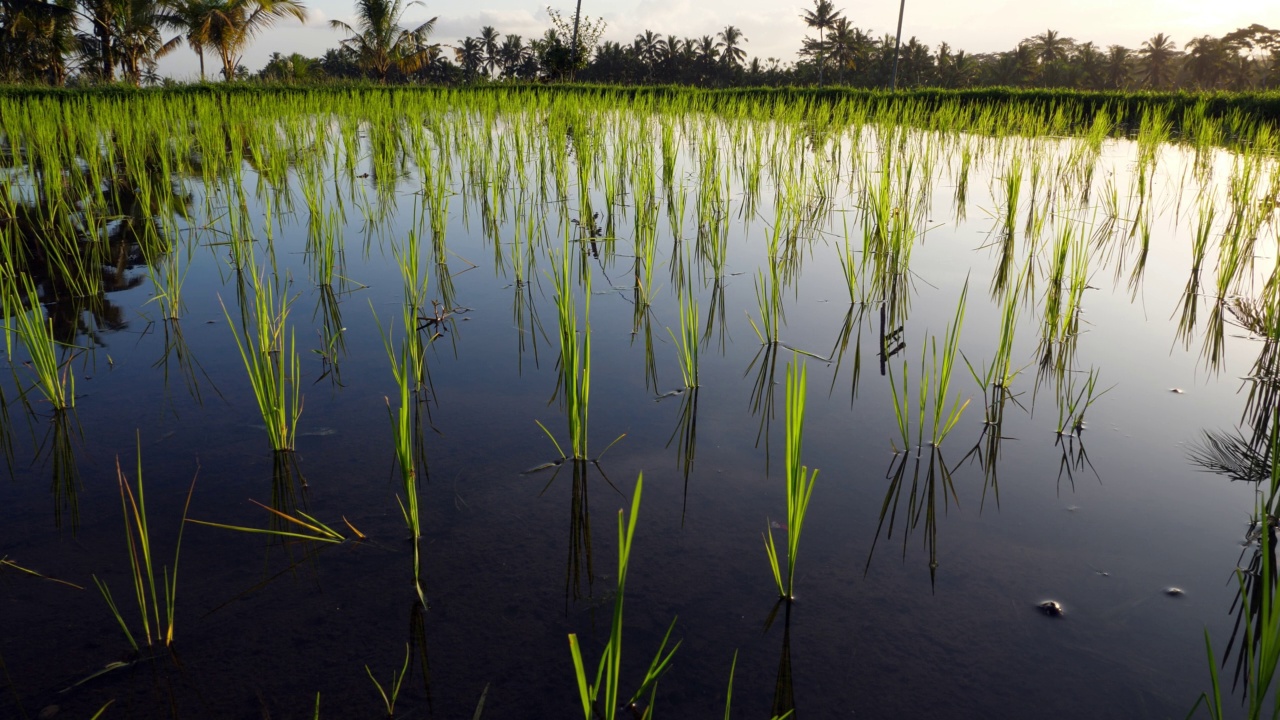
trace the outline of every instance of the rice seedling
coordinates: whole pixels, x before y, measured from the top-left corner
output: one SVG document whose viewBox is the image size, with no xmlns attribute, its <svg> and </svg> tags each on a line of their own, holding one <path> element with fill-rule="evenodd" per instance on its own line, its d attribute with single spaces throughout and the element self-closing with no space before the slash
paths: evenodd
<svg viewBox="0 0 1280 720">
<path fill-rule="evenodd" d="M 759 326 L 749 314 L 748 319 L 757 337 L 763 345 L 774 345 L 778 343 L 778 335 L 783 316 L 780 282 L 778 271 L 779 267 L 776 262 L 771 262 L 769 275 L 767 279 L 763 270 L 757 271 L 755 287 L 757 304 L 760 321 Z"/>
<path fill-rule="evenodd" d="M 1260 560 L 1249 567 L 1258 574 L 1249 576 L 1244 569 L 1236 568 L 1235 573 L 1239 588 L 1240 618 L 1244 620 L 1244 633 L 1240 647 L 1241 663 L 1238 669 L 1243 676 L 1245 716 L 1253 720 L 1280 715 L 1280 698 L 1273 697 L 1272 687 L 1280 667 L 1280 603 L 1276 596 L 1274 553 L 1275 534 L 1273 517 L 1260 499 L 1255 511 L 1254 520 Z M 1213 720 L 1225 718 L 1222 696 L 1222 689 L 1217 670 L 1217 662 L 1208 628 L 1204 631 L 1206 655 L 1210 672 L 1210 689 L 1202 693 L 1189 713 L 1188 718 L 1203 704 Z"/>
<path fill-rule="evenodd" d="M 679 294 L 680 332 L 678 337 L 669 327 L 668 332 L 676 346 L 681 374 L 685 388 L 699 388 L 699 349 L 701 334 L 699 326 L 699 306 L 690 286 L 685 287 L 684 292 Z"/>
<path fill-rule="evenodd" d="M 994 356 L 990 364 L 983 363 L 980 371 L 961 353 L 965 363 L 975 381 L 983 390 L 983 394 L 986 401 L 986 414 L 985 421 L 989 424 L 998 423 L 999 409 L 1003 407 L 1004 399 L 1010 398 L 1010 387 L 1013 381 L 1021 372 L 1023 368 L 1013 369 L 1012 362 L 1014 332 L 1016 328 L 1018 308 L 1017 301 L 1019 292 L 1016 287 L 1012 292 L 1007 293 L 1002 306 L 1000 332 Z"/>
<path fill-rule="evenodd" d="M 580 332 L 572 279 L 573 267 L 570 261 L 569 240 L 567 235 L 558 261 L 551 274 L 556 294 L 555 299 L 558 317 L 560 354 L 557 392 L 561 394 L 568 422 L 570 454 L 566 454 L 552 433 L 539 421 L 535 421 L 552 442 L 561 458 L 582 461 L 590 459 L 588 452 L 588 428 L 591 373 L 591 328 L 590 324 L 591 284 L 591 272 L 583 270 L 580 274 L 583 291 L 583 328 Z M 602 451 L 601 456 L 626 434 L 619 436 Z"/>
<path fill-rule="evenodd" d="M 33 577 L 69 587 L 79 590 L 83 590 L 83 587 L 70 582 L 51 577 L 29 568 L 23 566 L 12 560 L 6 555 L 0 557 L 0 569 L 8 569 Z"/>
<path fill-rule="evenodd" d="M 1003 236 L 1011 243 L 1016 233 L 1016 217 L 1019 206 L 1019 199 L 1021 191 L 1023 174 L 1023 163 L 1021 154 L 1014 153 L 1009 159 L 1002 182 L 1004 191 L 1004 211 L 1002 215 Z"/>
<path fill-rule="evenodd" d="M 810 475 L 808 467 L 801 464 L 801 460 L 807 379 L 807 368 L 800 364 L 796 355 L 786 368 L 786 434 L 784 471 L 787 497 L 786 530 L 787 535 L 785 577 L 773 539 L 773 526 L 769 525 L 764 536 L 767 554 L 780 597 L 790 602 L 795 599 L 794 590 L 795 570 L 799 543 L 817 475 L 817 468 Z"/>
<path fill-rule="evenodd" d="M 968 284 L 967 279 L 959 299 L 954 320 L 947 327 L 941 356 L 939 356 L 936 338 L 931 338 L 932 373 L 924 379 L 925 385 L 931 385 L 933 391 L 932 446 L 937 447 L 958 421 L 970 401 L 966 399 L 962 404 L 958 393 L 948 409 L 946 405 L 955 358 L 958 348 L 958 342 L 964 316 Z"/>
<path fill-rule="evenodd" d="M 1192 265 L 1183 295 L 1175 338 L 1182 339 L 1185 348 L 1189 348 L 1196 323 L 1198 305 L 1200 298 L 1201 271 L 1211 235 L 1216 209 L 1213 196 L 1202 196 L 1198 208 L 1198 218 L 1192 241 Z"/>
<path fill-rule="evenodd" d="M 406 674 L 409 668 L 411 660 L 410 647 L 406 643 L 406 653 L 404 662 L 399 672 L 392 675 L 391 682 L 385 687 L 375 676 L 367 664 L 364 667 L 370 679 L 374 684 L 383 702 L 387 718 L 395 718 L 395 707 Z"/>
<path fill-rule="evenodd" d="M 147 258 L 147 266 L 155 292 L 154 296 L 149 302 L 157 302 L 160 306 L 163 319 L 176 320 L 181 316 L 184 306 L 182 299 L 182 289 L 192 261 L 192 243 L 182 243 L 179 247 L 172 248 L 165 254 Z"/>
<path fill-rule="evenodd" d="M 163 606 L 157 588 L 157 572 L 153 561 L 152 538 L 148 524 L 142 475 L 141 443 L 139 434 L 137 444 L 138 453 L 136 491 L 131 485 L 117 457 L 116 469 L 124 519 L 132 582 L 141 624 L 141 633 L 136 638 L 105 582 L 94 575 L 93 579 L 135 652 L 161 644 L 169 648 L 174 637 L 178 572 L 182 537 L 195 484 L 194 478 L 188 491 L 183 511 L 183 516 L 175 543 L 172 575 L 166 565 L 162 571 Z"/>
<path fill-rule="evenodd" d="M 336 530 L 308 514 L 299 510 L 292 515 L 250 499 L 249 502 L 265 510 L 277 519 L 287 522 L 295 530 L 283 530 L 276 528 L 255 528 L 186 518 L 185 522 L 241 532 L 263 534 L 289 540 L 306 540 L 329 543 L 344 543 L 349 539 Z M 362 540 L 367 537 L 357 529 L 344 516 L 343 521 L 351 531 L 356 539 Z"/>
<path fill-rule="evenodd" d="M 269 441 L 276 452 L 293 451 L 297 432 L 297 423 L 302 411 L 302 396 L 300 382 L 300 363 L 293 332 L 289 333 L 287 345 L 285 339 L 288 314 L 293 299 L 286 297 L 286 285 L 277 278 L 269 285 L 264 275 L 253 276 L 253 303 L 250 308 L 241 303 L 243 322 L 238 331 L 224 303 L 219 299 L 248 374 L 251 386 L 261 414 L 266 424 Z"/>
<path fill-rule="evenodd" d="M 1072 434 L 1079 435 L 1085 427 L 1085 414 L 1094 402 L 1109 391 L 1110 387 L 1098 392 L 1097 387 L 1099 371 L 1091 367 L 1077 393 L 1076 377 L 1078 373 L 1070 371 L 1063 372 L 1057 380 L 1058 417 L 1056 431 L 1058 435 Z"/>
<path fill-rule="evenodd" d="M 912 447 L 911 434 L 912 415 L 916 416 L 916 447 L 923 447 L 926 424 L 931 428 L 931 446 L 938 447 L 958 422 L 970 402 L 967 398 L 962 402 L 959 392 L 948 407 L 948 396 L 957 353 L 960 330 L 963 324 L 968 286 L 966 281 L 959 300 L 954 318 L 946 327 L 941 353 L 938 348 L 937 337 L 930 337 L 922 351 L 920 375 L 916 394 L 916 413 L 912 412 L 912 395 L 910 391 L 908 361 L 903 361 L 900 388 L 892 364 L 888 365 L 888 377 L 891 390 L 898 433 L 903 445 L 901 449 L 893 444 L 894 454 L 905 453 Z M 933 415 L 927 415 L 930 408 Z"/>
<path fill-rule="evenodd" d="M 618 553 L 617 582 L 609 638 L 605 645 L 593 680 L 589 682 L 577 634 L 568 635 L 570 652 L 585 720 L 603 719 L 614 720 L 623 711 L 634 708 L 633 713 L 641 712 L 636 703 L 648 694 L 648 705 L 652 708 L 657 682 L 669 666 L 672 658 L 682 642 L 677 641 L 668 652 L 666 648 L 675 625 L 673 620 L 638 687 L 629 700 L 620 705 L 619 701 L 621 689 L 623 612 L 626 580 L 643 486 L 643 473 L 637 479 L 629 516 L 620 509 L 618 515 Z"/>
<path fill-rule="evenodd" d="M 36 376 L 35 386 L 57 413 L 72 408 L 75 403 L 75 376 L 70 367 L 74 356 L 55 339 L 52 318 L 47 318 L 41 305 L 36 287 L 29 276 L 22 275 L 22 285 L 18 286 L 16 278 L 11 278 L 7 287 L 0 289 L 8 298 L 7 306 L 12 310 L 13 332 L 27 352 L 31 368 Z M 6 335 L 6 351 L 12 357 L 11 338 Z"/>
</svg>

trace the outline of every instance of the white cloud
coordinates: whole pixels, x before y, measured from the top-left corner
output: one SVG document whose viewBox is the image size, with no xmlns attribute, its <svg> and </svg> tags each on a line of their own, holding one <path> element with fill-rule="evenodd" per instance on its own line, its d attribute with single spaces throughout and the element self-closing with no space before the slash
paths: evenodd
<svg viewBox="0 0 1280 720">
<path fill-rule="evenodd" d="M 468 36 L 478 36 L 483 27 L 492 25 L 501 35 L 514 34 L 519 35 L 526 39 L 540 37 L 550 25 L 544 9 L 538 8 L 536 14 L 528 9 L 503 11 L 488 10 L 464 16 L 440 17 L 436 24 L 432 36 L 434 42 L 451 43 Z"/>
<path fill-rule="evenodd" d="M 311 27 L 328 27 L 329 20 L 329 16 L 322 8 L 313 8 L 309 10 L 307 21 L 304 24 Z"/>
</svg>

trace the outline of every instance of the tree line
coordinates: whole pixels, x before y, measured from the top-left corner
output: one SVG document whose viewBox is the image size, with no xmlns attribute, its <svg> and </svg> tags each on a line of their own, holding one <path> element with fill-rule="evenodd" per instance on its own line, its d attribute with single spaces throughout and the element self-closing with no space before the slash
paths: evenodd
<svg viewBox="0 0 1280 720">
<path fill-rule="evenodd" d="M 136 85 L 158 82 L 157 61 L 185 44 L 199 56 L 201 79 L 206 78 L 206 54 L 223 80 L 257 78 L 303 82 L 362 79 L 400 83 L 468 83 L 578 79 L 583 81 L 634 84 L 686 84 L 703 86 L 836 84 L 857 87 L 889 87 L 896 75 L 898 87 L 962 88 L 996 86 L 1115 90 L 1138 89 L 1254 90 L 1280 87 L 1280 31 L 1256 24 L 1216 37 L 1207 34 L 1181 43 L 1161 32 L 1134 48 L 1081 42 L 1048 28 L 1003 52 L 971 54 L 942 42 L 934 49 L 912 37 L 878 36 L 857 26 L 829 0 L 817 0 L 799 15 L 811 30 L 793 59 L 749 57 L 745 33 L 732 24 L 709 36 L 685 37 L 644 30 L 628 43 L 602 39 L 606 26 L 600 18 L 566 16 L 548 7 L 551 26 L 542 36 L 528 39 L 486 26 L 477 34 L 446 43 L 431 40 L 436 18 L 409 28 L 404 22 L 405 0 L 355 0 L 355 22 L 330 21 L 330 27 L 347 35 L 320 57 L 274 53 L 256 74 L 242 66 L 243 52 L 259 34 L 284 18 L 307 20 L 308 10 L 301 0 L 0 0 L 0 52 L 9 60 L 0 70 L 0 82 L 51 84 L 127 81 Z"/>
</svg>

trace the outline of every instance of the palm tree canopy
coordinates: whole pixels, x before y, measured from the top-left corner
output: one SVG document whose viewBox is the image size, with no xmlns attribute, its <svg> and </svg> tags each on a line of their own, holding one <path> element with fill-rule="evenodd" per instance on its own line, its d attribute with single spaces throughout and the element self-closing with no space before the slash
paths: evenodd
<svg viewBox="0 0 1280 720">
<path fill-rule="evenodd" d="M 223 64 L 224 79 L 233 80 L 241 51 L 255 35 L 271 27 L 280 19 L 293 18 L 304 22 L 308 16 L 307 7 L 299 0 L 214 0 L 210 25 L 210 44 L 218 53 Z"/>
<path fill-rule="evenodd" d="M 432 48 L 424 42 L 437 21 L 434 17 L 412 29 L 403 28 L 400 24 L 407 7 L 424 4 L 418 0 L 414 0 L 406 5 L 400 0 L 356 0 L 356 27 L 339 20 L 330 21 L 331 28 L 348 31 L 352 35 L 341 42 L 355 51 L 360 63 L 384 82 L 392 68 L 409 73 L 422 66 L 430 56 Z"/>
</svg>

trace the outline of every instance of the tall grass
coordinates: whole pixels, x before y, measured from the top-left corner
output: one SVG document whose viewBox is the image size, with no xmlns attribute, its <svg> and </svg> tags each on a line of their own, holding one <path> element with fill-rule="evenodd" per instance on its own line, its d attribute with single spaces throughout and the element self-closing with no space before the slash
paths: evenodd
<svg viewBox="0 0 1280 720">
<path fill-rule="evenodd" d="M 421 576 L 420 538 L 422 521 L 419 504 L 418 474 L 420 468 L 426 468 L 425 449 L 422 442 L 418 411 L 419 405 L 412 393 L 413 354 L 421 349 L 416 340 L 421 337 L 410 327 L 405 328 L 405 338 L 397 344 L 394 339 L 394 326 L 382 334 L 384 344 L 398 392 L 395 408 L 387 397 L 387 408 L 392 427 L 396 460 L 399 468 L 404 499 L 400 500 L 402 515 L 410 534 L 413 547 L 413 560 L 415 589 L 423 605 L 428 604 Z"/>
<path fill-rule="evenodd" d="M 289 330 L 287 320 L 292 300 L 286 296 L 287 286 L 277 276 L 270 284 L 262 274 L 253 277 L 253 301 L 251 306 L 241 308 L 243 321 L 238 329 L 224 303 L 222 307 L 248 375 L 255 399 L 266 425 L 269 441 L 275 451 L 293 451 L 297 433 L 297 423 L 302 411 L 302 397 L 300 381 L 300 363 L 293 331 Z"/>
<path fill-rule="evenodd" d="M 541 422 L 537 423 L 552 441 L 562 458 L 588 460 L 588 429 L 591 374 L 591 334 L 590 317 L 591 291 L 591 273 L 584 270 L 581 274 L 583 293 L 583 325 L 580 331 L 575 298 L 570 248 L 567 238 L 551 277 L 554 284 L 559 331 L 560 358 L 559 363 L 559 390 L 565 407 L 568 423 L 570 455 L 565 453 L 559 443 Z"/>
<path fill-rule="evenodd" d="M 699 388 L 699 357 L 701 334 L 699 323 L 699 308 L 697 300 L 694 295 L 690 284 L 679 294 L 680 332 L 678 336 L 668 327 L 668 332 L 676 346 L 683 383 L 686 388 Z"/>
<path fill-rule="evenodd" d="M 135 636 L 105 582 L 94 575 L 93 579 L 135 652 L 161 644 L 167 647 L 171 645 L 174 637 L 179 559 L 183 532 L 195 484 L 194 479 L 188 491 L 174 550 L 172 575 L 168 566 L 163 567 L 160 586 L 163 592 L 163 602 L 157 588 L 157 570 L 153 555 L 153 540 L 148 523 L 142 474 L 141 444 L 139 435 L 137 450 L 138 454 L 136 491 L 131 486 L 117 458 L 116 469 L 124 519 L 132 583 L 142 631 Z"/>
<path fill-rule="evenodd" d="M 72 357 L 55 338 L 52 318 L 46 317 L 35 286 L 30 277 L 24 274 L 19 285 L 17 278 L 9 278 L 9 285 L 0 289 L 7 297 L 6 307 L 13 313 L 14 333 L 22 347 L 26 349 L 30 362 L 30 366 L 36 376 L 35 385 L 56 412 L 75 407 L 75 375 L 70 368 Z M 6 352 L 12 357 L 12 339 L 6 332 Z M 60 359 L 59 355 L 66 355 L 65 359 Z"/>
<path fill-rule="evenodd" d="M 1280 698 L 1273 690 L 1280 664 L 1280 603 L 1275 576 L 1273 516 L 1269 514 L 1265 503 L 1260 500 L 1255 510 L 1255 517 L 1261 528 L 1258 537 L 1261 557 L 1259 577 L 1247 578 L 1244 570 L 1236 567 L 1235 576 L 1240 589 L 1239 598 L 1245 629 L 1241 650 L 1244 660 L 1244 713 L 1249 720 L 1280 717 Z M 1226 719 L 1216 659 L 1208 629 L 1204 633 L 1206 654 L 1210 671 L 1211 689 L 1202 693 L 1188 716 L 1192 715 L 1203 704 L 1213 720 Z M 1273 479 L 1277 471 L 1273 469 Z"/>
<path fill-rule="evenodd" d="M 785 477 L 787 501 L 786 522 L 787 537 L 785 575 L 773 539 L 773 526 L 768 526 L 765 535 L 765 544 L 770 565 L 780 597 L 789 601 L 794 600 L 795 570 L 800 539 L 818 471 L 815 469 L 810 475 L 808 467 L 801 464 L 801 459 L 807 383 L 807 368 L 800 364 L 797 356 L 786 367 L 786 398 Z"/>
<path fill-rule="evenodd" d="M 962 401 L 960 393 L 948 404 L 952 376 L 954 371 L 960 333 L 964 318 L 968 285 L 967 280 L 957 304 L 955 315 L 944 331 L 941 352 L 936 337 L 930 337 L 921 354 L 920 374 L 915 393 L 916 401 L 915 412 L 912 411 L 912 395 L 909 383 L 908 360 L 903 360 L 900 387 L 892 363 L 888 364 L 888 377 L 891 390 L 898 433 L 904 446 L 900 449 L 894 445 L 894 453 L 907 451 L 912 447 L 911 430 L 913 415 L 916 422 L 916 435 L 915 446 L 923 446 L 926 424 L 931 428 L 930 445 L 938 448 L 958 422 L 970 401 L 966 399 Z"/>
<path fill-rule="evenodd" d="M 625 588 L 643 485 L 643 473 L 637 479 L 629 515 L 619 510 L 617 519 L 618 539 L 617 580 L 609 638 L 605 645 L 593 680 L 588 679 L 577 634 L 569 634 L 570 652 L 585 720 L 615 720 L 626 707 L 631 707 L 648 693 L 651 709 L 658 679 L 668 668 L 672 658 L 681 643 L 677 642 L 668 652 L 666 647 L 675 625 L 674 620 L 668 629 L 653 659 L 644 674 L 638 687 L 624 706 L 619 703 L 622 681 L 622 665 L 623 615 Z"/>
</svg>

